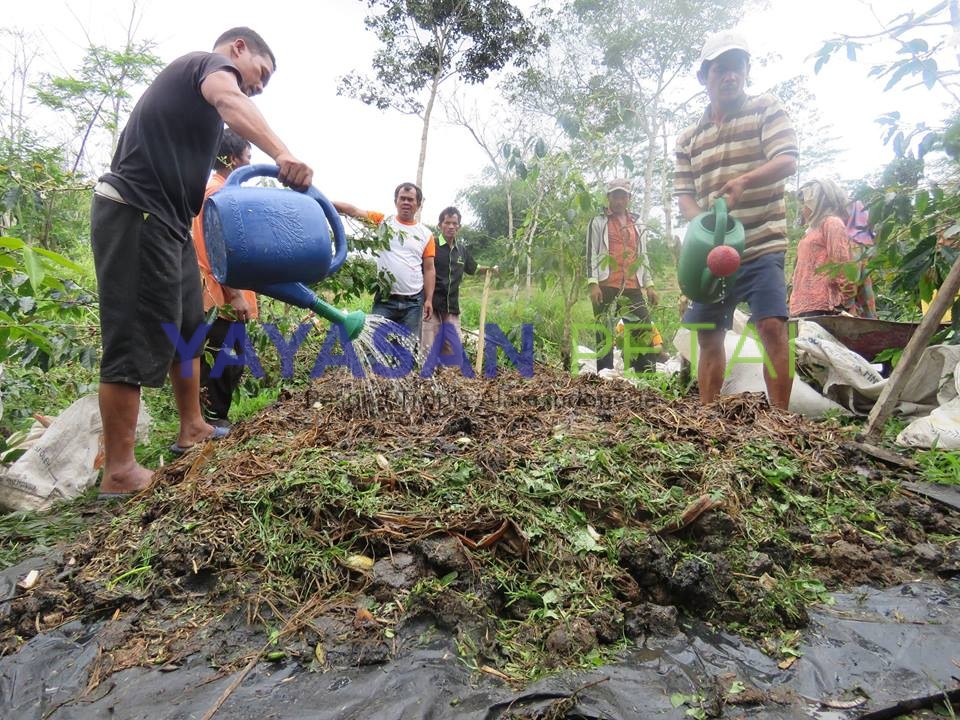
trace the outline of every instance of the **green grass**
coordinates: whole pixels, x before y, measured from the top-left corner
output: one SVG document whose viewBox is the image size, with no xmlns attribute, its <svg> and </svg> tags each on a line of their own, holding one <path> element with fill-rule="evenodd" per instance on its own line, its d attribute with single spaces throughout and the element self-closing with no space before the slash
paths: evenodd
<svg viewBox="0 0 960 720">
<path fill-rule="evenodd" d="M 60 503 L 46 512 L 15 512 L 0 516 L 0 569 L 5 569 L 19 562 L 29 555 L 38 554 L 61 543 L 74 540 L 89 525 L 89 518 L 82 513 L 96 493 L 92 489 L 76 500 L 68 503 Z"/>
<path fill-rule="evenodd" d="M 555 366 L 559 365 L 562 352 L 568 348 L 561 348 L 565 316 L 563 299 L 556 287 L 535 288 L 529 301 L 522 287 L 516 302 L 512 301 L 512 279 L 502 276 L 494 282 L 503 286 L 491 286 L 486 321 L 498 324 L 505 332 L 524 323 L 532 323 L 541 359 Z M 658 305 L 651 310 L 652 319 L 663 337 L 665 351 L 673 353 L 672 340 L 680 323 L 678 304 L 680 293 L 673 276 L 657 277 Z M 476 330 L 478 326 L 483 283 L 483 278 L 466 276 L 461 289 L 461 324 L 465 329 Z M 587 289 L 584 285 L 580 299 L 571 307 L 570 320 L 572 325 L 587 325 L 595 322 Z M 581 337 L 573 341 L 591 348 L 595 341 L 593 334 L 586 333 Z"/>
<path fill-rule="evenodd" d="M 916 458 L 921 466 L 924 478 L 929 482 L 960 486 L 960 452 L 955 451 L 930 450 L 917 453 Z"/>
</svg>

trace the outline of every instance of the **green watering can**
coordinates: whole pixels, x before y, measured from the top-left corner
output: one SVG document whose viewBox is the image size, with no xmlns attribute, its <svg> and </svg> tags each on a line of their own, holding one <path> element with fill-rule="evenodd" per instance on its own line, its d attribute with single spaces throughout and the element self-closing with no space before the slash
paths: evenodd
<svg viewBox="0 0 960 720">
<path fill-rule="evenodd" d="M 681 250 L 678 267 L 678 277 L 681 290 L 691 300 L 703 303 L 715 303 L 722 300 L 732 285 L 745 247 L 745 231 L 741 222 L 728 214 L 726 201 L 720 197 L 715 200 L 712 210 L 702 213 L 692 220 L 687 230 Z"/>
</svg>

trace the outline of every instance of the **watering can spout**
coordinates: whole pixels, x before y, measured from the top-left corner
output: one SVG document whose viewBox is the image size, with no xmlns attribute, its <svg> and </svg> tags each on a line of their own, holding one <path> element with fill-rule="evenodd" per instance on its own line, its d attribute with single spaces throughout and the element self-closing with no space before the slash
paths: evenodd
<svg viewBox="0 0 960 720">
<path fill-rule="evenodd" d="M 318 299 L 313 309 L 317 314 L 322 316 L 334 323 L 341 325 L 344 329 L 348 337 L 351 341 L 356 340 L 361 333 L 364 327 L 366 318 L 365 313 L 359 310 L 347 313 L 329 305 L 322 300 Z"/>
<path fill-rule="evenodd" d="M 302 283 L 280 283 L 251 288 L 256 292 L 305 309 L 309 309 L 331 322 L 343 326 L 350 341 L 354 340 L 360 335 L 365 323 L 365 313 L 358 311 L 347 313 L 330 305 L 318 297 L 315 293 Z"/>
</svg>

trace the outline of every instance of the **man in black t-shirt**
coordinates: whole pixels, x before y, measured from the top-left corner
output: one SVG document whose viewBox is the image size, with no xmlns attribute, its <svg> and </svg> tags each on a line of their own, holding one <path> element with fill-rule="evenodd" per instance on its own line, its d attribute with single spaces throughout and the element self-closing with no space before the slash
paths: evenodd
<svg viewBox="0 0 960 720">
<path fill-rule="evenodd" d="M 459 293 L 464 273 L 471 274 L 496 269 L 479 266 L 464 243 L 457 239 L 461 224 L 461 216 L 457 207 L 449 206 L 440 213 L 439 220 L 440 237 L 437 241 L 436 255 L 434 259 L 436 274 L 432 317 L 423 321 L 421 346 L 425 355 L 429 353 L 444 324 L 450 325 L 460 339 L 460 316 Z M 449 343 L 445 342 L 442 352 L 447 353 L 451 352 Z"/>
<path fill-rule="evenodd" d="M 212 53 L 193 52 L 174 61 L 158 74 L 136 105 L 124 129 L 110 167 L 95 188 L 91 222 L 91 239 L 98 282 L 103 350 L 100 375 L 100 401 L 105 455 L 101 496 L 121 496 L 140 491 L 149 484 L 153 472 L 139 465 L 133 455 L 141 386 L 159 387 L 169 372 L 181 423 L 175 448 L 182 451 L 202 441 L 226 434 L 205 422 L 199 404 L 199 346 L 192 362 L 175 359 L 175 347 L 162 326 L 171 323 L 188 343 L 203 320 L 200 276 L 189 230 L 193 216 L 200 212 L 205 187 L 225 124 L 273 158 L 280 168 L 279 180 L 295 188 L 304 188 L 312 183 L 312 169 L 291 154 L 249 98 L 263 91 L 277 65 L 272 51 L 256 32 L 243 27 L 229 30 L 217 39 Z"/>
</svg>

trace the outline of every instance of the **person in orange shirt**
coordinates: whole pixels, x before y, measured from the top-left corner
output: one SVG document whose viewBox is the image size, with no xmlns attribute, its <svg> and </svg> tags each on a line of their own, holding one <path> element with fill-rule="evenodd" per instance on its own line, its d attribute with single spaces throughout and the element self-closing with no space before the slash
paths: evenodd
<svg viewBox="0 0 960 720">
<path fill-rule="evenodd" d="M 201 275 L 204 314 L 208 314 L 215 306 L 219 312 L 207 336 L 204 351 L 201 357 L 201 404 L 207 421 L 213 426 L 230 427 L 228 416 L 233 394 L 242 381 L 243 365 L 227 365 L 219 378 L 211 377 L 212 360 L 221 349 L 228 329 L 233 322 L 245 322 L 258 317 L 256 293 L 249 290 L 238 290 L 222 285 L 214 278 L 207 254 L 203 232 L 203 210 L 193 219 L 192 234 Z M 239 167 L 249 165 L 251 160 L 251 144 L 229 129 L 225 129 L 214 164 L 214 170 L 205 189 L 204 200 L 221 189 L 230 173 Z"/>
<path fill-rule="evenodd" d="M 649 309 L 644 299 L 644 291 L 651 306 L 656 305 L 658 299 L 655 291 L 646 248 L 645 230 L 637 226 L 637 216 L 629 211 L 631 197 L 629 180 L 620 178 L 607 184 L 608 206 L 604 213 L 592 219 L 587 228 L 586 249 L 588 284 L 595 317 L 600 321 L 608 321 L 611 307 L 616 308 L 623 299 L 628 306 L 628 312 L 642 324 L 650 323 Z M 639 355 L 633 359 L 632 366 L 635 371 L 646 369 L 656 360 L 653 356 Z M 597 360 L 597 370 L 613 368 L 613 348 L 607 354 Z M 607 334 L 597 331 L 598 349 L 607 339 Z"/>
</svg>

